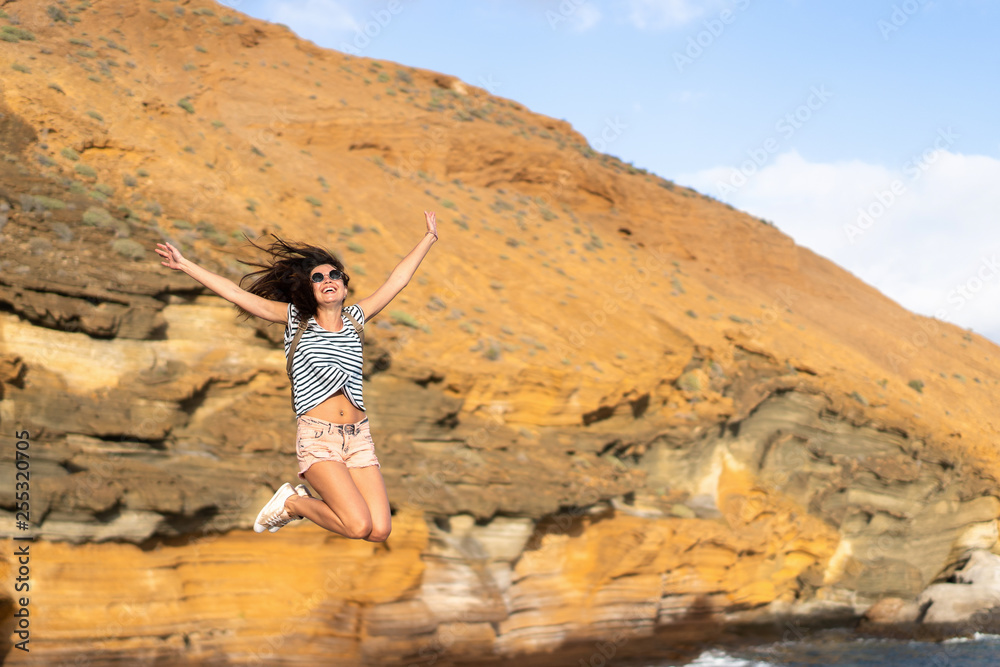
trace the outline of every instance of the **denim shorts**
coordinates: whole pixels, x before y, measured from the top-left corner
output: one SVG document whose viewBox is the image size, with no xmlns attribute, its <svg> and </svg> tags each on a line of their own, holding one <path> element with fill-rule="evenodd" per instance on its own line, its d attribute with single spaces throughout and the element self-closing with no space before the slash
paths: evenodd
<svg viewBox="0 0 1000 667">
<path fill-rule="evenodd" d="M 296 450 L 299 466 L 298 477 L 305 480 L 304 473 L 315 463 L 321 461 L 333 461 L 345 464 L 349 468 L 359 468 L 380 465 L 375 453 L 374 445 L 367 418 L 358 423 L 348 424 L 338 424 L 307 416 L 299 416 L 297 422 Z"/>
</svg>

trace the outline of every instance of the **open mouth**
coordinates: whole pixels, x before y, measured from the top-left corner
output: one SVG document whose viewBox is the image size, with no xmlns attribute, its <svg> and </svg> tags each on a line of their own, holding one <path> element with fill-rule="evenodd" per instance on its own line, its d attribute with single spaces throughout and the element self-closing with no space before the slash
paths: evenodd
<svg viewBox="0 0 1000 667">
<path fill-rule="evenodd" d="M 334 292 L 334 287 L 328 287 L 321 291 L 325 294 L 326 293 L 330 293 Z"/>
</svg>

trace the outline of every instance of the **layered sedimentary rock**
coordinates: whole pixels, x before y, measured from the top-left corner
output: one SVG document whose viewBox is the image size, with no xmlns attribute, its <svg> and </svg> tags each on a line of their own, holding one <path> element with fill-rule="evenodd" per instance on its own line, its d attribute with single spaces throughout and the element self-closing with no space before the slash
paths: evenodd
<svg viewBox="0 0 1000 667">
<path fill-rule="evenodd" d="M 14 470 L 14 431 L 30 433 L 32 652 L 3 647 L 11 664 L 318 664 L 444 664 L 493 660 L 571 662 L 699 640 L 748 625 L 782 628 L 855 621 L 876 602 L 897 611 L 946 585 L 974 553 L 998 552 L 997 347 L 977 335 L 910 313 L 755 218 L 593 151 L 570 126 L 439 74 L 323 51 L 287 32 L 207 2 L 136 4 L 106 0 L 54 20 L 40 4 L 7 3 L 17 39 L 1 41 L 0 153 L 0 412 L 5 470 Z M 256 253 L 235 237 L 270 232 L 329 245 L 346 259 L 356 297 L 372 291 L 421 234 L 421 209 L 438 209 L 442 238 L 399 300 L 371 322 L 366 338 L 366 400 L 394 515 L 393 535 L 383 546 L 343 540 L 312 526 L 292 525 L 275 535 L 251 533 L 251 520 L 276 486 L 296 472 L 280 326 L 241 321 L 227 304 L 159 265 L 151 247 L 165 237 L 208 268 L 237 280 Z M 15 537 L 15 489 L 0 484 L 0 532 Z M 2 618 L 7 639 L 18 602 L 7 586 Z M 17 571 L 8 547 L 2 563 L 6 581 Z"/>
</svg>

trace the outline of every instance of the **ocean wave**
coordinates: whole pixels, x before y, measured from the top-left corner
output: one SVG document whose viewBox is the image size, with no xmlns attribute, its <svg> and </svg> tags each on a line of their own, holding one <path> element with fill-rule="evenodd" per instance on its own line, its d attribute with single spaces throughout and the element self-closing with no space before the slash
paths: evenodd
<svg viewBox="0 0 1000 667">
<path fill-rule="evenodd" d="M 771 667 L 770 663 L 742 659 L 730 655 L 724 651 L 712 649 L 704 652 L 700 655 L 693 662 L 689 663 L 688 667 Z"/>
<path fill-rule="evenodd" d="M 954 643 L 981 642 L 995 642 L 1000 641 L 1000 635 L 994 634 L 976 632 L 972 637 L 958 637 L 945 640 L 941 643 L 947 644 Z"/>
</svg>

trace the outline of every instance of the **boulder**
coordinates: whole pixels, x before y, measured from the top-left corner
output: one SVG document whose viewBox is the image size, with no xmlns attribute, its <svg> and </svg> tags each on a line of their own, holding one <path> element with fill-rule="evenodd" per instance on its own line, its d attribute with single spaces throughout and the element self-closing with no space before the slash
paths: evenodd
<svg viewBox="0 0 1000 667">
<path fill-rule="evenodd" d="M 876 624 L 887 624 L 908 623 L 916 621 L 920 612 L 920 605 L 912 600 L 906 600 L 896 597 L 888 597 L 880 600 L 870 607 L 864 615 L 866 621 Z"/>
<path fill-rule="evenodd" d="M 961 623 L 973 620 L 976 616 L 1000 606 L 1000 556 L 981 550 L 973 552 L 965 566 L 955 573 L 955 581 L 960 583 L 945 583 L 929 585 L 918 599 L 918 604 L 930 603 L 923 620 L 924 623 Z"/>
</svg>

